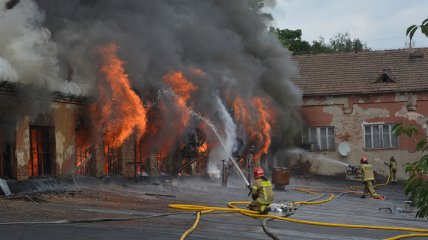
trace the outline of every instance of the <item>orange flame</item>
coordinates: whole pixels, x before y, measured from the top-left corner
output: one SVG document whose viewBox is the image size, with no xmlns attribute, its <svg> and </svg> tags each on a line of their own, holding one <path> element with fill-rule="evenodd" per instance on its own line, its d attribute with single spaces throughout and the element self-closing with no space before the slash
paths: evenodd
<svg viewBox="0 0 428 240">
<path fill-rule="evenodd" d="M 178 71 L 176 72 L 171 72 L 167 74 L 163 77 L 163 81 L 170 86 L 176 95 L 175 102 L 175 109 L 170 109 L 170 111 L 173 111 L 175 120 L 169 135 L 165 140 L 163 144 L 163 148 L 170 148 L 178 138 L 182 136 L 185 130 L 189 123 L 190 118 L 190 114 L 187 108 L 188 101 L 190 98 L 193 92 L 197 90 L 196 86 L 188 80 L 186 78 L 182 72 Z M 167 111 L 164 105 L 163 107 L 163 111 Z M 170 122 L 167 124 L 171 124 Z"/>
<path fill-rule="evenodd" d="M 244 99 L 238 96 L 237 96 L 233 102 L 233 108 L 235 109 L 234 113 L 235 119 L 243 125 L 248 136 L 248 138 L 254 140 L 256 137 L 254 126 L 255 124 L 252 120 L 249 109 L 248 105 L 244 100 Z"/>
<path fill-rule="evenodd" d="M 260 128 L 262 145 L 260 151 L 257 151 L 255 155 L 255 159 L 259 159 L 260 158 L 262 154 L 267 154 L 271 143 L 271 127 L 272 129 L 271 123 L 273 120 L 273 115 L 269 110 L 269 101 L 260 97 L 256 97 L 251 100 L 253 104 L 257 110 L 259 117 L 257 124 Z"/>
<path fill-rule="evenodd" d="M 127 137 L 131 135 L 135 128 L 138 139 L 142 137 L 146 129 L 146 111 L 140 98 L 132 88 L 124 69 L 124 63 L 117 55 L 118 46 L 115 44 L 108 44 L 98 49 L 102 59 L 102 64 L 99 70 L 103 77 L 98 83 L 99 95 L 96 104 L 92 106 L 94 115 L 94 119 L 98 125 L 104 128 L 103 137 L 105 143 L 114 148 L 119 147 Z"/>
<path fill-rule="evenodd" d="M 248 103 L 242 98 L 238 96 L 234 99 L 233 103 L 235 119 L 242 124 L 247 134 L 247 137 L 252 141 L 254 141 L 261 145 L 256 152 L 254 156 L 254 160 L 258 161 L 263 154 L 267 154 L 271 143 L 271 129 L 274 122 L 274 113 L 271 109 L 269 100 L 260 97 L 256 97 L 252 99 L 251 104 Z M 255 117 L 250 114 L 253 113 L 253 115 L 257 115 L 257 121 L 254 121 Z"/>
<path fill-rule="evenodd" d="M 188 100 L 193 92 L 197 90 L 197 88 L 194 84 L 187 80 L 182 72 L 178 71 L 177 72 L 173 72 L 166 74 L 163 78 L 164 82 L 171 86 L 171 87 L 178 97 L 178 101 L 179 105 L 185 107 Z"/>
<path fill-rule="evenodd" d="M 206 141 L 205 143 L 201 145 L 198 149 L 199 153 L 206 153 L 208 149 L 208 145 Z"/>
</svg>

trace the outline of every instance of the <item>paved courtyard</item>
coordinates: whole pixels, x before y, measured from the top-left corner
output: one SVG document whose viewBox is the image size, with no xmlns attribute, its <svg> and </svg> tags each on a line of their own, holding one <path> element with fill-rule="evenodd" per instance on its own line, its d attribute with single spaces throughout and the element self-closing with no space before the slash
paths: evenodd
<svg viewBox="0 0 428 240">
<path fill-rule="evenodd" d="M 106 184 L 96 181 L 81 183 L 59 187 L 51 186 L 38 193 L 21 193 L 8 198 L 0 196 L 0 239 L 71 239 L 75 240 L 82 239 L 178 239 L 194 223 L 195 214 L 168 208 L 169 203 L 198 204 L 225 207 L 228 201 L 249 201 L 248 191 L 240 181 L 230 182 L 228 188 L 222 188 L 218 182 L 201 179 L 175 179 L 171 182 L 156 184 L 122 182 Z M 330 202 L 318 205 L 302 205 L 291 218 L 325 222 L 406 227 L 428 228 L 427 220 L 416 219 L 415 214 L 398 211 L 405 208 L 404 200 L 403 185 L 381 187 L 378 192 L 387 196 L 386 201 L 363 199 L 356 195 L 346 194 L 339 196 L 339 194 Z M 264 232 L 261 226 L 261 220 L 248 217 L 235 213 L 215 213 L 203 215 L 200 224 L 187 239 L 270 239 Z M 269 230 L 281 239 L 382 239 L 409 232 L 323 227 L 275 220 L 267 222 Z M 346 190 L 352 185 L 362 185 L 358 182 L 307 178 L 292 178 L 285 191 L 276 191 L 276 200 L 298 201 L 313 198 L 314 195 L 293 190 L 295 188 L 309 188 L 326 192 Z"/>
</svg>

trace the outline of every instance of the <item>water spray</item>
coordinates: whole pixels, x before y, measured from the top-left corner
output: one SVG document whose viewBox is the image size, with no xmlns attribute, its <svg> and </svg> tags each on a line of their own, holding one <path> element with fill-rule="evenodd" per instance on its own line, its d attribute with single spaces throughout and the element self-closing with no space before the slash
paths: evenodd
<svg viewBox="0 0 428 240">
<path fill-rule="evenodd" d="M 233 161 L 233 157 L 227 152 L 227 148 L 221 139 L 221 137 L 219 134 L 217 129 L 213 123 L 212 123 L 207 119 L 203 117 L 199 114 L 190 109 L 189 110 L 189 111 L 192 115 L 201 120 L 209 127 L 210 127 L 220 142 L 226 153 L 228 157 L 234 165 L 244 180 L 247 186 L 250 185 L 248 181 L 239 167 L 235 161 Z"/>
<path fill-rule="evenodd" d="M 188 107 L 187 108 L 188 112 L 193 116 L 202 121 L 209 127 L 210 127 L 218 139 L 224 149 L 226 154 L 229 159 L 234 165 L 244 180 L 247 186 L 250 185 L 247 179 L 235 161 L 233 161 L 233 157 L 231 155 L 228 151 L 226 146 L 222 140 L 222 139 L 217 129 L 213 123 L 206 118 L 202 116 Z M 164 90 L 158 92 L 158 102 L 162 96 L 163 95 L 168 95 L 176 98 L 178 97 L 176 93 L 171 89 L 162 89 Z"/>
</svg>

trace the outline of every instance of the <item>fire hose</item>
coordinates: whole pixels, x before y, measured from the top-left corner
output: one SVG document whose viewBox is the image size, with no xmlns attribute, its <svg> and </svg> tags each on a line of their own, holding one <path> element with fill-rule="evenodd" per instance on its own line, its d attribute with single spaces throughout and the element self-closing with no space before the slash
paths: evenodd
<svg viewBox="0 0 428 240">
<path fill-rule="evenodd" d="M 379 184 L 373 185 L 373 188 L 375 188 L 388 185 L 390 183 L 391 179 L 391 171 L 389 171 L 388 177 L 386 182 L 385 183 L 381 183 Z M 350 186 L 349 188 L 352 190 L 360 189 L 363 187 L 359 186 Z"/>
<path fill-rule="evenodd" d="M 297 219 L 279 216 L 268 214 L 261 214 L 256 211 L 240 208 L 235 205 L 247 205 L 251 202 L 228 202 L 228 208 L 222 207 L 218 207 L 198 205 L 178 204 L 170 204 L 169 207 L 175 209 L 200 212 L 202 214 L 208 211 L 210 212 L 215 211 L 234 212 L 238 212 L 243 215 L 255 218 L 270 219 L 274 219 L 297 223 L 321 226 L 330 227 L 352 228 L 359 229 L 387 230 L 396 231 L 402 231 L 413 232 L 413 234 L 409 234 L 401 235 L 386 239 L 387 240 L 394 240 L 412 237 L 424 237 L 428 236 L 428 229 L 404 227 L 381 226 L 369 225 L 347 224 L 325 222 L 321 222 Z M 318 201 L 302 201 L 294 202 L 294 204 L 303 205 L 310 205 L 326 203 L 334 199 L 334 194 L 330 194 L 330 195 L 327 199 Z M 196 227 L 199 223 L 201 217 L 197 218 L 191 228 L 192 230 L 187 235 L 183 235 L 181 239 L 185 239 Z M 301 191 L 313 194 L 315 192 L 305 189 L 295 189 Z"/>
</svg>

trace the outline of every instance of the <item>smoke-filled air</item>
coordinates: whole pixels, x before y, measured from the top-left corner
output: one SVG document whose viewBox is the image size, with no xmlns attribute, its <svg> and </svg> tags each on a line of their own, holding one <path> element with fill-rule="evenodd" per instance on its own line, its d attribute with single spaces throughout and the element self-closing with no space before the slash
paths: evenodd
<svg viewBox="0 0 428 240">
<path fill-rule="evenodd" d="M 159 0 L 153 1 L 131 0 L 19 0 L 0 0 L 0 81 L 18 84 L 33 85 L 51 92 L 60 92 L 65 95 L 87 98 L 89 113 L 85 117 L 90 122 L 91 130 L 83 134 L 87 139 L 101 136 L 110 147 L 117 147 L 134 134 L 141 145 L 143 153 L 172 154 L 183 149 L 182 143 L 191 136 L 196 136 L 195 145 L 202 152 L 209 151 L 210 163 L 216 164 L 230 156 L 239 155 L 255 145 L 254 158 L 259 161 L 279 153 L 281 149 L 291 145 L 298 130 L 300 121 L 297 112 L 301 102 L 301 93 L 290 80 L 298 74 L 297 67 L 290 54 L 268 30 L 266 21 L 261 14 L 251 8 L 246 0 Z M 217 138 L 210 124 L 215 127 L 221 139 Z"/>
</svg>

